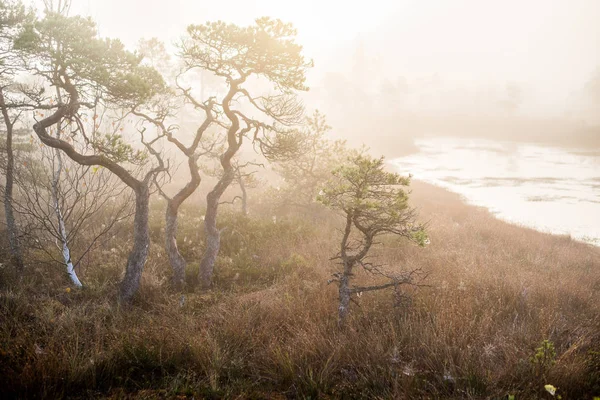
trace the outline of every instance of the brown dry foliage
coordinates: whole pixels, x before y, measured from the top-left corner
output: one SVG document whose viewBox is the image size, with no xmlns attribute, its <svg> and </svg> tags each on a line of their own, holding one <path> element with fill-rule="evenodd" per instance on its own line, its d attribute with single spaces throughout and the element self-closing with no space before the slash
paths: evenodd
<svg viewBox="0 0 600 400">
<path fill-rule="evenodd" d="M 363 295 L 354 306 L 347 331 L 339 331 L 336 322 L 337 289 L 325 283 L 335 268 L 328 259 L 339 243 L 334 217 L 317 225 L 293 218 L 277 223 L 246 219 L 228 237 L 238 245 L 225 247 L 219 263 L 215 289 L 207 293 L 188 287 L 184 306 L 180 306 L 180 295 L 168 290 L 169 266 L 159 241 L 152 248 L 137 301 L 128 309 L 118 307 L 115 289 L 123 262 L 120 250 L 95 255 L 97 265 L 89 267 L 84 277 L 88 289 L 66 293 L 64 276 L 48 267 L 30 267 L 20 283 L 12 274 L 12 269 L 5 266 L 0 273 L 0 391 L 5 397 L 224 398 L 498 398 L 515 393 L 517 399 L 548 398 L 542 386 L 551 382 L 565 398 L 589 398 L 600 393 L 600 358 L 593 355 L 600 350 L 600 249 L 564 237 L 548 235 L 497 220 L 485 210 L 464 204 L 457 195 L 415 181 L 411 201 L 430 222 L 431 244 L 424 249 L 401 241 L 387 240 L 378 254 L 378 261 L 399 268 L 421 267 L 429 273 L 428 286 L 406 292 L 407 297 L 398 303 L 390 291 Z M 557 360 L 543 379 L 531 365 L 530 359 L 544 338 L 556 346 Z M 261 237 L 253 247 L 240 238 L 245 227 Z M 189 219 L 193 232 L 201 230 Z M 358 281 L 372 278 L 358 275 Z"/>
</svg>

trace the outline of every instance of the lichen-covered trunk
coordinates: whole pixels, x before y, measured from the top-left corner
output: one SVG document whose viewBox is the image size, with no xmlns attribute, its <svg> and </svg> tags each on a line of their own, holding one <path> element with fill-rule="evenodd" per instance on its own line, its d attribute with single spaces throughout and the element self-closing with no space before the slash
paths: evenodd
<svg viewBox="0 0 600 400">
<path fill-rule="evenodd" d="M 338 325 L 341 327 L 345 326 L 345 324 L 349 311 L 350 296 L 349 285 L 349 277 L 344 276 L 340 279 L 339 286 L 339 295 L 338 318 Z"/>
<path fill-rule="evenodd" d="M 339 295 L 338 318 L 338 326 L 343 328 L 345 326 L 347 317 L 349 313 L 350 300 L 351 296 L 350 280 L 351 276 L 352 266 L 348 261 L 344 261 L 344 270 L 342 275 L 339 281 Z"/>
<path fill-rule="evenodd" d="M 61 243 L 63 259 L 66 267 L 67 273 L 73 284 L 78 287 L 82 287 L 82 284 L 75 271 L 71 258 L 71 253 L 68 244 L 68 240 L 65 223 L 60 205 L 59 196 L 59 185 L 62 167 L 62 158 L 59 150 L 55 148 L 55 155 L 57 162 L 56 170 L 54 171 L 52 185 L 52 194 L 56 216 L 58 221 L 58 233 Z"/>
<path fill-rule="evenodd" d="M 120 291 L 120 297 L 121 301 L 126 303 L 131 301 L 138 290 L 144 266 L 148 255 L 150 242 L 149 235 L 149 227 L 148 223 L 149 217 L 149 189 L 147 184 L 140 184 L 135 190 L 136 203 L 134 221 L 134 244 L 128 258 L 125 275 L 122 281 Z"/>
<path fill-rule="evenodd" d="M 203 288 L 209 288 L 212 284 L 214 267 L 220 246 L 220 232 L 217 226 L 217 219 L 218 207 L 221 196 L 233 181 L 234 177 L 234 172 L 229 163 L 223 175 L 217 184 L 207 196 L 207 208 L 204 221 L 205 239 L 205 250 L 200 264 L 199 279 L 200 283 Z"/>
<path fill-rule="evenodd" d="M 165 241 L 166 239 L 165 247 L 169 261 L 173 269 L 173 284 L 176 288 L 181 289 L 184 287 L 185 281 L 185 275 L 186 261 L 180 253 L 177 244 L 177 238 L 176 240 L 178 225 L 178 206 L 171 201 L 168 202 L 166 214 Z"/>
<path fill-rule="evenodd" d="M 204 221 L 205 239 L 205 250 L 200 265 L 199 277 L 200 283 L 203 288 L 209 288 L 212 284 L 212 279 L 214 270 L 214 266 L 220 247 L 220 232 L 217 227 L 217 217 L 219 198 L 214 191 L 214 190 L 207 195 L 207 208 Z"/>
</svg>

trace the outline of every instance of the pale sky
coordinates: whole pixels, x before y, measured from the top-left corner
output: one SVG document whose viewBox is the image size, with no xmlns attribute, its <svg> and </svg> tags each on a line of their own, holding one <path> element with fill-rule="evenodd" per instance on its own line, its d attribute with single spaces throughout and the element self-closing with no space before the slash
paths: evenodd
<svg viewBox="0 0 600 400">
<path fill-rule="evenodd" d="M 393 76 L 402 76 L 412 79 L 438 74 L 444 80 L 468 87 L 493 83 L 517 82 L 535 95 L 540 107 L 562 108 L 572 95 L 581 88 L 600 64 L 600 0 L 384 0 L 354 1 L 322 0 L 289 1 L 285 0 L 226 0 L 219 2 L 187 0 L 73 0 L 72 14 L 91 15 L 97 22 L 102 36 L 118 37 L 131 47 L 141 38 L 157 37 L 167 43 L 174 43 L 185 31 L 187 24 L 219 19 L 240 24 L 249 24 L 257 17 L 267 15 L 294 23 L 299 32 L 298 41 L 305 46 L 305 54 L 315 60 L 315 72 L 319 75 L 349 67 L 341 62 L 340 53 L 350 54 L 358 36 L 366 43 L 370 53 L 377 54 L 378 72 Z"/>
</svg>

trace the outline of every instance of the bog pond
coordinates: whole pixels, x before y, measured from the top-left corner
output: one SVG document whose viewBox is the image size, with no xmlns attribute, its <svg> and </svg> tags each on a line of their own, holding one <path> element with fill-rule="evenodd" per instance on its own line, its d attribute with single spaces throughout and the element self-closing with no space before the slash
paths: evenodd
<svg viewBox="0 0 600 400">
<path fill-rule="evenodd" d="M 600 149 L 546 147 L 542 145 L 477 139 L 432 137 L 415 140 L 419 152 L 403 157 L 394 159 L 390 161 L 399 172 L 405 175 L 409 173 L 416 179 L 440 186 L 462 195 L 469 203 L 485 207 L 501 219 L 546 232 L 570 235 L 575 239 L 600 246 Z"/>
</svg>

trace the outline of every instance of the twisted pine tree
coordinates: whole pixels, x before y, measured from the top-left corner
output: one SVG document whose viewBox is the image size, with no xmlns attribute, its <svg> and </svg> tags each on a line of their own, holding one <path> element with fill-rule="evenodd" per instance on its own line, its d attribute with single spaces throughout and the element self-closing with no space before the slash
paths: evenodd
<svg viewBox="0 0 600 400">
<path fill-rule="evenodd" d="M 415 284 L 415 279 L 423 274 L 420 269 L 390 273 L 383 271 L 380 266 L 367 261 L 369 252 L 375 244 L 375 238 L 384 235 L 393 235 L 406 238 L 423 246 L 429 241 L 424 226 L 416 222 L 416 211 L 408 205 L 409 193 L 404 188 L 409 186 L 410 178 L 384 171 L 384 157 L 376 159 L 363 154 L 357 154 L 348 158 L 348 163 L 333 171 L 333 178 L 318 196 L 318 200 L 330 208 L 341 211 L 345 217 L 345 225 L 340 250 L 332 259 L 341 261 L 342 270 L 334 274 L 334 281 L 338 282 L 339 292 L 338 323 L 344 325 L 349 312 L 349 305 L 352 295 L 364 292 L 398 287 L 404 284 Z M 361 287 L 349 285 L 356 266 L 362 267 L 367 271 L 386 278 L 389 282 L 379 285 Z"/>
<path fill-rule="evenodd" d="M 227 88 L 226 93 L 215 101 L 225 117 L 225 149 L 219 156 L 221 167 L 220 179 L 207 195 L 207 207 L 204 223 L 206 238 L 206 248 L 200 264 L 199 277 L 203 287 L 211 287 L 214 267 L 220 246 L 220 232 L 217 226 L 218 206 L 222 195 L 235 179 L 235 167 L 232 161 L 245 141 L 250 141 L 269 161 L 284 158 L 296 152 L 298 139 L 296 126 L 301 122 L 305 110 L 296 96 L 296 92 L 309 90 L 305 85 L 307 71 L 313 64 L 302 55 L 302 47 L 295 42 L 296 30 L 289 24 L 269 18 L 258 18 L 253 25 L 246 27 L 217 22 L 188 26 L 188 35 L 181 47 L 182 60 L 188 70 L 198 69 L 209 72 L 223 81 Z M 248 83 L 259 79 L 272 87 L 270 92 L 257 93 Z"/>
</svg>

